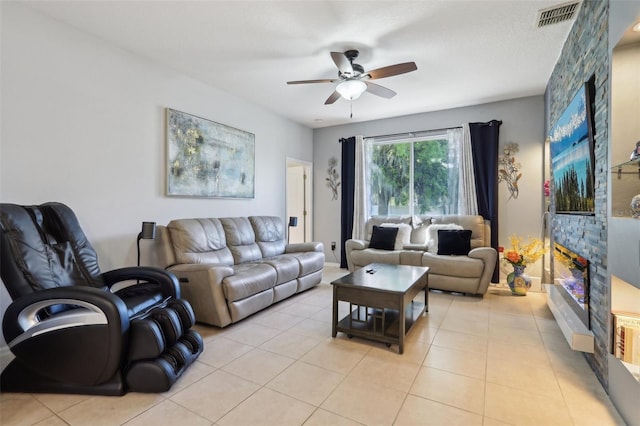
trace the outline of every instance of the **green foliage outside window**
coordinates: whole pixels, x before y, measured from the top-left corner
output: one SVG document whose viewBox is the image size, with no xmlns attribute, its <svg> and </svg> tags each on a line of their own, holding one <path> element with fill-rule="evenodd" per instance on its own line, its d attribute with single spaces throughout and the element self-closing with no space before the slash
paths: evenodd
<svg viewBox="0 0 640 426">
<path fill-rule="evenodd" d="M 407 214 L 447 213 L 450 200 L 449 188 L 450 184 L 449 148 L 447 139 L 435 139 L 417 142 L 374 144 L 370 147 L 368 161 L 369 169 L 371 205 L 377 206 L 377 215 Z M 412 196 L 414 207 L 410 206 Z M 413 168 L 413 178 L 410 174 Z"/>
<path fill-rule="evenodd" d="M 444 213 L 449 201 L 449 168 L 448 163 L 449 149 L 447 140 L 434 140 L 414 144 L 414 188 L 416 203 L 420 214 L 424 214 L 430 212 Z"/>
</svg>

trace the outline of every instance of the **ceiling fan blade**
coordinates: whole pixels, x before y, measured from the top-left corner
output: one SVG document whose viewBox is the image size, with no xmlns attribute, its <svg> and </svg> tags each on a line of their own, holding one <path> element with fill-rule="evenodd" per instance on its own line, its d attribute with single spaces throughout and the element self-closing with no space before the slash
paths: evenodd
<svg viewBox="0 0 640 426">
<path fill-rule="evenodd" d="M 367 91 L 375 95 L 385 98 L 389 99 L 395 96 L 396 92 L 383 86 L 366 81 L 364 81 L 367 86 Z"/>
<path fill-rule="evenodd" d="M 340 80 L 332 79 L 318 79 L 316 80 L 308 80 L 292 81 L 288 81 L 287 84 L 300 84 L 319 83 L 332 83 Z"/>
<path fill-rule="evenodd" d="M 369 75 L 370 79 L 378 79 L 397 75 L 417 70 L 416 62 L 405 62 L 407 63 L 402 63 L 384 67 L 369 71 L 365 74 Z"/>
<path fill-rule="evenodd" d="M 334 103 L 339 99 L 341 95 L 336 91 L 334 91 L 327 99 L 325 102 L 325 105 L 333 104 Z"/>
<path fill-rule="evenodd" d="M 334 62 L 338 68 L 342 73 L 348 73 L 353 74 L 353 68 L 351 63 L 344 53 L 340 52 L 330 52 L 331 56 Z"/>
</svg>

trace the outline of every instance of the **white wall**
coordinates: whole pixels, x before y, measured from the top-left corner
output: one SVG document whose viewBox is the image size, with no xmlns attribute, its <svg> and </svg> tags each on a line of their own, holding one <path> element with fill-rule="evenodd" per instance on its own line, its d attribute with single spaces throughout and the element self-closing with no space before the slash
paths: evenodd
<svg viewBox="0 0 640 426">
<path fill-rule="evenodd" d="M 503 120 L 500 130 L 500 146 L 510 142 L 518 143 L 521 151 L 515 156 L 522 165 L 523 176 L 520 182 L 520 193 L 518 198 L 509 200 L 509 193 L 504 183 L 500 183 L 499 200 L 499 240 L 501 245 L 509 247 L 509 235 L 516 233 L 523 236 L 541 237 L 541 218 L 543 210 L 543 152 L 545 136 L 544 131 L 544 104 L 543 95 L 518 99 L 474 106 L 346 125 L 323 128 L 314 130 L 315 198 L 315 220 L 314 234 L 324 243 L 327 259 L 332 258 L 329 248 L 331 241 L 340 241 L 340 200 L 331 200 L 331 190 L 325 186 L 326 171 L 329 158 L 333 156 L 341 159 L 341 148 L 338 142 L 339 138 L 357 135 L 371 136 L 458 126 L 466 122 L 484 122 L 494 119 Z M 540 265 L 526 271 L 533 276 L 540 276 Z M 340 251 L 336 250 L 339 259 Z"/>
<path fill-rule="evenodd" d="M 618 164 L 629 161 L 631 152 L 635 149 L 636 142 L 640 141 L 640 121 L 638 117 L 640 110 L 640 42 L 616 48 L 612 55 L 611 104 L 611 129 L 612 135 L 611 150 L 611 165 Z"/>
<path fill-rule="evenodd" d="M 312 161 L 312 133 L 310 129 L 287 120 L 243 100 L 162 67 L 13 3 L 2 3 L 2 147 L 0 194 L 2 202 L 33 204 L 53 200 L 65 202 L 74 209 L 100 257 L 101 267 L 106 269 L 135 263 L 135 239 L 143 220 L 167 223 L 171 218 L 205 216 L 237 216 L 253 214 L 285 215 L 286 156 Z M 255 200 L 236 200 L 165 197 L 165 107 L 183 111 L 254 133 L 256 146 Z"/>
<path fill-rule="evenodd" d="M 155 221 L 163 225 L 173 218 L 193 217 L 240 216 L 251 214 L 285 215 L 286 156 L 312 162 L 312 131 L 223 91 L 203 84 L 31 10 L 15 2 L 1 2 L 1 118 L 0 199 L 3 203 L 36 204 L 48 201 L 61 201 L 72 207 L 99 256 L 102 270 L 136 264 L 136 237 L 143 221 Z M 255 200 L 237 200 L 180 198 L 165 197 L 165 110 L 167 106 L 254 133 L 256 147 Z M 9 298 L 2 287 L 2 306 Z"/>
</svg>

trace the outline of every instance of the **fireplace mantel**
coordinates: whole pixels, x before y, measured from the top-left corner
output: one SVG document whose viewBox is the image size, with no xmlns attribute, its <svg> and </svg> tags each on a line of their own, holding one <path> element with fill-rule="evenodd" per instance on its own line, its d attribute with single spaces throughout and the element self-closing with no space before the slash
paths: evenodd
<svg viewBox="0 0 640 426">
<path fill-rule="evenodd" d="M 565 289 L 561 289 L 556 285 L 547 285 L 547 304 L 552 312 L 564 336 L 572 350 L 590 353 L 594 353 L 594 335 L 584 324 L 567 302 L 561 293 Z"/>
</svg>

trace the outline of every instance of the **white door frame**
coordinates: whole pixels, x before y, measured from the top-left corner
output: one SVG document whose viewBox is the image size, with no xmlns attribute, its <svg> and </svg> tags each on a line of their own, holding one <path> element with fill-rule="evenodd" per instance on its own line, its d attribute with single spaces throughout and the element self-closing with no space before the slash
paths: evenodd
<svg viewBox="0 0 640 426">
<path fill-rule="evenodd" d="M 291 228 L 291 242 L 304 242 L 313 241 L 313 189 L 313 163 L 306 161 L 288 157 L 286 159 L 286 185 L 285 208 L 286 215 L 284 224 L 288 226 L 289 216 L 298 216 L 298 226 L 295 228 Z M 302 211 L 291 212 L 290 206 L 293 201 L 295 205 L 295 200 L 290 200 L 293 191 L 290 191 L 295 183 L 290 181 L 289 170 L 292 167 L 302 167 L 304 172 L 302 200 L 298 200 L 298 204 L 305 206 Z M 290 230 L 287 226 L 287 235 Z"/>
</svg>

